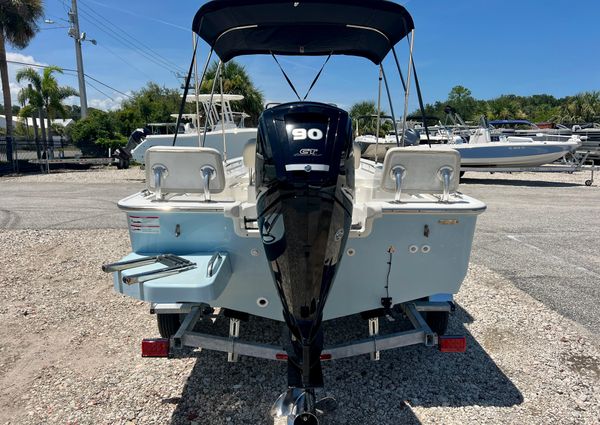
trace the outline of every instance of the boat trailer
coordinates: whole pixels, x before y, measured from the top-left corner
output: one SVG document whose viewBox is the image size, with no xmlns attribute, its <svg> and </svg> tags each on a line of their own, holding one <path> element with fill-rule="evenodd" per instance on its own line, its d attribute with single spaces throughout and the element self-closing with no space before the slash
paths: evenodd
<svg viewBox="0 0 600 425">
<path fill-rule="evenodd" d="M 600 166 L 596 166 L 593 160 L 588 159 L 589 151 L 582 156 L 576 155 L 569 159 L 563 159 L 563 162 L 533 167 L 475 167 L 461 166 L 461 178 L 465 172 L 483 172 L 492 174 L 497 173 L 509 173 L 528 172 L 551 173 L 565 173 L 572 174 L 576 172 L 590 172 L 589 179 L 585 180 L 584 184 L 589 187 L 593 185 L 594 181 L 594 173 L 600 170 Z"/>
<path fill-rule="evenodd" d="M 207 320 L 211 321 L 221 314 L 207 305 L 174 304 L 152 304 L 150 313 L 159 314 L 176 314 L 185 315 L 177 332 L 170 338 L 143 339 L 142 344 L 142 357 L 180 357 L 186 348 L 211 350 L 227 353 L 228 362 L 237 362 L 240 355 L 279 361 L 287 361 L 288 357 L 285 348 L 281 346 L 245 341 L 240 339 L 241 319 L 236 317 L 229 317 L 229 336 L 221 336 L 194 331 L 200 321 Z M 443 353 L 462 353 L 466 351 L 466 336 L 437 335 L 430 327 L 421 312 L 450 312 L 456 310 L 453 302 L 414 301 L 394 306 L 394 314 L 400 313 L 410 321 L 413 329 L 381 335 L 379 329 L 379 321 L 381 316 L 396 320 L 381 309 L 367 317 L 369 337 L 325 347 L 320 356 L 320 361 L 328 361 L 362 355 L 369 355 L 372 361 L 379 361 L 381 351 L 413 345 L 423 344 L 428 347 L 436 347 Z M 278 418 L 284 418 L 288 425 L 319 425 L 319 420 L 315 414 L 322 415 L 337 409 L 337 402 L 332 396 L 316 399 L 315 388 L 288 388 L 272 405 L 270 412 L 277 424 Z"/>
<path fill-rule="evenodd" d="M 215 318 L 211 308 L 207 305 L 175 304 L 152 304 L 151 313 L 158 314 L 186 314 L 178 330 L 171 338 L 162 338 L 145 340 L 149 350 L 141 353 L 146 357 L 172 357 L 176 352 L 185 348 L 198 348 L 228 353 L 228 361 L 233 362 L 237 361 L 240 355 L 282 361 L 287 361 L 286 350 L 280 346 L 256 343 L 244 341 L 239 338 L 241 321 L 239 318 L 230 317 L 230 331 L 228 337 L 196 332 L 194 330 L 199 321 Z M 432 330 L 420 312 L 452 312 L 455 308 L 453 302 L 440 302 L 414 301 L 396 306 L 395 310 L 400 312 L 409 319 L 414 329 L 383 335 L 379 333 L 379 315 L 375 314 L 368 318 L 369 338 L 349 342 L 324 348 L 320 360 L 333 360 L 367 354 L 374 360 L 379 360 L 380 351 L 420 344 L 430 347 L 437 347 L 443 352 L 465 352 L 467 339 L 463 336 L 439 336 Z M 160 351 L 152 350 L 151 343 L 161 347 Z"/>
</svg>

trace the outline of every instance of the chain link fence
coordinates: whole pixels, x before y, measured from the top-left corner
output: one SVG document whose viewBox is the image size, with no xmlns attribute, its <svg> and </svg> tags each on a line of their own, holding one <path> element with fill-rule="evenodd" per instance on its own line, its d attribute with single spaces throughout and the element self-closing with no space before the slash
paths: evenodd
<svg viewBox="0 0 600 425">
<path fill-rule="evenodd" d="M 82 152 L 73 144 L 62 138 L 57 137 L 51 142 L 36 141 L 25 137 L 13 137 L 12 142 L 12 162 L 9 161 L 7 149 L 7 138 L 4 136 L 0 136 L 0 173 L 5 174 L 13 172 L 35 171 L 40 169 L 40 165 L 47 158 L 51 160 L 80 158 Z"/>
</svg>

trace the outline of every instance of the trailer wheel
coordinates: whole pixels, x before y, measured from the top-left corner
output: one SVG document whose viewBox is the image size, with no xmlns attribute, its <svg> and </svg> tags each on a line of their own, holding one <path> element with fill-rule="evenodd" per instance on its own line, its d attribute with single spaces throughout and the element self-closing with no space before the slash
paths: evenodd
<svg viewBox="0 0 600 425">
<path fill-rule="evenodd" d="M 585 185 L 589 187 L 592 186 L 593 182 L 592 180 L 586 180 L 585 183 Z"/>
<path fill-rule="evenodd" d="M 175 334 L 178 330 L 181 324 L 180 318 L 180 314 L 157 314 L 157 320 L 158 328 L 160 335 L 164 338 L 169 338 Z"/>
<path fill-rule="evenodd" d="M 447 330 L 449 319 L 449 312 L 439 311 L 433 312 L 426 312 L 425 320 L 433 332 L 440 336 L 444 335 Z"/>
<path fill-rule="evenodd" d="M 130 161 L 126 159 L 119 157 L 117 163 L 117 169 L 128 169 L 130 164 Z"/>
</svg>

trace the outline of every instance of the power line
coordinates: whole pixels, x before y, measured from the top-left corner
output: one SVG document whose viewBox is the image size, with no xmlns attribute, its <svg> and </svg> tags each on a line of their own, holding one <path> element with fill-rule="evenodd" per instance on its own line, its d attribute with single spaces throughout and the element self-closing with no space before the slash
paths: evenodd
<svg viewBox="0 0 600 425">
<path fill-rule="evenodd" d="M 128 14 L 135 17 L 136 19 L 140 19 L 140 18 L 149 20 L 181 30 L 189 34 L 191 30 L 189 27 L 186 27 L 154 17 L 141 14 L 138 12 L 133 12 L 129 10 L 112 6 L 102 2 L 98 2 L 94 0 L 85 0 L 102 7 L 107 8 L 118 11 L 122 13 Z"/>
<path fill-rule="evenodd" d="M 149 75 L 139 68 L 133 64 L 111 49 L 107 47 L 103 44 L 101 42 L 100 47 L 101 47 L 105 49 L 114 56 L 116 57 L 124 63 L 147 77 L 147 78 L 151 80 L 153 78 L 149 76 Z"/>
<path fill-rule="evenodd" d="M 117 89 L 93 77 L 88 74 L 83 74 L 88 78 L 120 94 L 129 98 L 132 98 L 132 96 Z M 49 65 L 33 64 L 19 61 L 7 60 L 8 63 L 14 64 L 34 67 L 41 68 L 47 68 L 52 67 Z M 77 70 L 68 68 L 58 67 L 62 69 L 60 70 L 77 73 Z"/>
<path fill-rule="evenodd" d="M 90 86 L 98 92 L 100 93 L 109 99 L 113 101 L 115 101 L 115 99 L 101 90 L 99 89 L 88 81 L 88 82 L 85 83 Z"/>
<path fill-rule="evenodd" d="M 82 14 L 81 16 L 87 23 L 92 25 L 96 28 L 127 48 L 133 48 L 134 52 L 142 57 L 156 65 L 161 67 L 171 73 L 176 74 L 176 71 L 169 66 L 163 64 L 150 55 L 141 50 L 136 46 L 130 42 L 124 40 L 120 37 L 112 32 L 108 29 L 103 28 L 99 22 L 94 22 L 91 17 L 91 15 L 87 14 L 84 10 L 81 10 Z M 89 15 L 91 18 L 86 18 L 85 15 Z"/>
<path fill-rule="evenodd" d="M 98 20 L 95 16 L 83 9 L 79 11 L 84 15 L 83 18 L 90 24 L 94 26 L 98 29 L 126 47 L 133 48 L 136 53 L 144 57 L 148 60 L 165 69 L 172 73 L 176 74 L 182 71 L 177 66 L 164 59 L 151 49 L 144 45 L 100 15 L 96 12 L 92 11 L 96 16 L 106 21 L 125 35 L 125 37 L 119 34 L 113 29 Z"/>
<path fill-rule="evenodd" d="M 111 21 L 95 10 L 90 6 L 80 0 L 80 4 L 85 8 L 98 17 L 103 20 L 110 26 L 111 26 L 124 35 L 129 38 L 132 42 L 137 44 L 155 55 L 157 59 L 181 72 L 184 70 L 180 66 L 174 62 L 162 57 L 161 55 L 152 48 L 140 40 L 135 36 L 128 32 Z"/>
</svg>

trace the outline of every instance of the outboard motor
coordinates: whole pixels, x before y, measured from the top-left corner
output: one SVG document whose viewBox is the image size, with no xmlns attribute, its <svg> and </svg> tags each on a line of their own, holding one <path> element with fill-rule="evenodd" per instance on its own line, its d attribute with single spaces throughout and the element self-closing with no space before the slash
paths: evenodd
<svg viewBox="0 0 600 425">
<path fill-rule="evenodd" d="M 290 333 L 288 356 L 288 383 L 290 388 L 312 389 L 323 385 L 320 357 L 323 346 L 322 316 L 324 307 L 342 257 L 351 226 L 354 188 L 354 165 L 351 122 L 347 112 L 331 105 L 309 102 L 295 102 L 280 105 L 264 111 L 259 120 L 257 143 L 256 174 L 258 225 L 275 284 L 283 306 L 283 314 Z"/>
<path fill-rule="evenodd" d="M 144 140 L 146 136 L 150 134 L 150 131 L 145 127 L 143 128 L 139 128 L 133 131 L 128 140 L 128 142 L 125 147 L 117 148 L 114 152 L 113 157 L 119 159 L 119 168 L 127 168 L 132 157 L 131 151 L 135 148 Z M 127 166 L 123 167 L 124 163 Z"/>
</svg>

